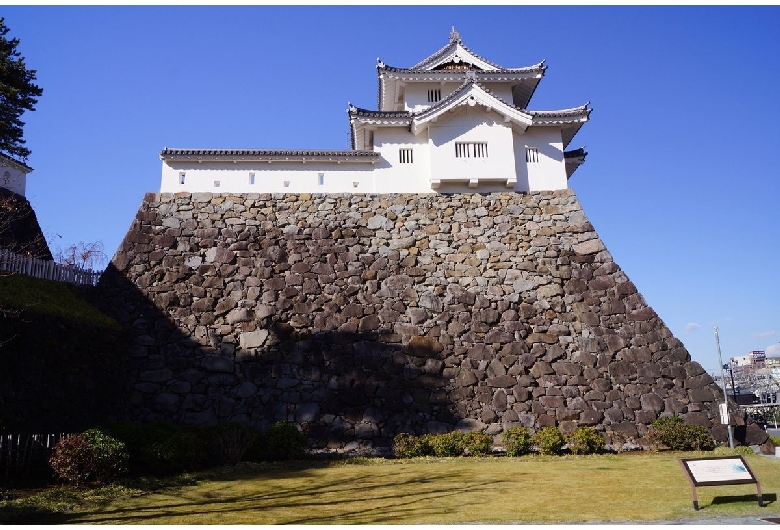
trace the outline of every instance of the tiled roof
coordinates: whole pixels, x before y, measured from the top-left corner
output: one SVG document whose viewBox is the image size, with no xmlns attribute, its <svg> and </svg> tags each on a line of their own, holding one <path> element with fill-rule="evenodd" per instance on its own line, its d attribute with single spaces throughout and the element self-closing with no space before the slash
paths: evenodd
<svg viewBox="0 0 780 530">
<path fill-rule="evenodd" d="M 538 118 L 540 122 L 548 120 L 553 121 L 557 118 L 564 118 L 580 116 L 584 113 L 588 116 L 592 109 L 587 108 L 589 102 L 582 106 L 573 108 L 550 111 L 526 111 L 535 118 Z"/>
<path fill-rule="evenodd" d="M 445 106 L 452 100 L 456 99 L 463 93 L 469 90 L 472 85 L 477 86 L 500 101 L 505 102 L 494 95 L 486 88 L 473 79 L 467 79 L 467 80 L 459 87 L 447 96 L 438 102 L 417 114 L 416 116 L 423 117 L 426 115 L 436 111 L 441 107 Z"/>
<path fill-rule="evenodd" d="M 423 69 L 427 66 L 437 61 L 452 52 L 456 48 L 458 44 L 465 50 L 486 63 L 497 69 L 503 69 L 502 67 L 482 57 L 475 53 L 466 46 L 459 37 L 456 39 L 451 39 L 449 43 L 427 58 L 411 67 L 411 70 L 419 69 Z"/>
<path fill-rule="evenodd" d="M 340 150 L 293 150 L 271 149 L 175 149 L 165 148 L 160 154 L 160 158 L 173 158 L 184 157 L 188 158 L 207 157 L 217 158 L 228 157 L 244 157 L 248 158 L 267 157 L 358 157 L 376 158 L 379 154 L 372 151 Z"/>
<path fill-rule="evenodd" d="M 577 149 L 573 150 L 565 151 L 564 154 L 564 158 L 577 158 L 582 157 L 584 158 L 588 154 L 583 147 Z"/>
<path fill-rule="evenodd" d="M 17 169 L 26 173 L 33 171 L 33 169 L 21 162 L 4 154 L 0 153 L 0 165 L 4 165 L 13 167 Z"/>
<path fill-rule="evenodd" d="M 351 115 L 365 117 L 394 119 L 401 118 L 410 118 L 414 116 L 414 113 L 407 111 L 377 111 L 359 108 L 357 107 L 351 106 L 347 112 Z"/>
<path fill-rule="evenodd" d="M 431 70 L 415 68 L 402 68 L 385 65 L 377 68 L 380 70 L 388 72 L 408 73 L 417 74 L 432 74 L 443 75 L 448 74 L 453 76 L 464 75 L 468 70 Z M 479 70 L 473 71 L 478 75 L 486 76 L 501 73 L 509 74 L 518 73 L 525 73 L 541 71 L 545 71 L 544 60 L 538 64 L 520 68 L 513 68 L 509 69 L 501 68 L 496 71 L 491 71 Z"/>
<path fill-rule="evenodd" d="M 456 99 L 469 90 L 471 86 L 476 86 L 510 108 L 526 114 L 532 117 L 535 124 L 540 125 L 549 125 L 570 123 L 575 126 L 576 122 L 571 122 L 572 118 L 583 118 L 587 119 L 592 109 L 587 108 L 589 103 L 579 107 L 549 111 L 531 111 L 514 105 L 493 94 L 490 90 L 480 83 L 473 75 L 469 75 L 463 84 L 444 98 L 429 107 L 417 112 L 403 111 L 376 111 L 350 106 L 348 113 L 352 116 L 364 117 L 378 119 L 407 119 L 411 120 L 417 118 L 423 119 L 430 114 L 449 104 L 452 100 Z M 571 138 L 567 133 L 566 145 L 582 124 L 578 124 L 571 134 Z"/>
</svg>

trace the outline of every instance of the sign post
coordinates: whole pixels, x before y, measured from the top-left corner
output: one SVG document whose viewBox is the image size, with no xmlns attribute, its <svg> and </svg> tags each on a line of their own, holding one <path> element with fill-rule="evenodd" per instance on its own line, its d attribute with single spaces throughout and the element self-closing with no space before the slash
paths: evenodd
<svg viewBox="0 0 780 530">
<path fill-rule="evenodd" d="M 698 512 L 699 508 L 696 487 L 705 486 L 713 486 L 747 484 L 755 483 L 757 488 L 757 498 L 759 507 L 764 507 L 760 484 L 752 470 L 742 456 L 729 456 L 727 457 L 713 457 L 693 459 L 679 459 L 680 464 L 685 472 L 691 486 L 692 492 L 694 509 Z"/>
</svg>

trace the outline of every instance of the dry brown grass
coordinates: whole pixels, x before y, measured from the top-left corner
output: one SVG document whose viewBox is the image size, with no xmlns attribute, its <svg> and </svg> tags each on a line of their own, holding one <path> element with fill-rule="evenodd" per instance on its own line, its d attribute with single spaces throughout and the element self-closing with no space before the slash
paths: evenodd
<svg viewBox="0 0 780 530">
<path fill-rule="evenodd" d="M 400 524 L 632 522 L 636 523 L 685 518 L 708 518 L 718 516 L 778 516 L 777 493 L 780 489 L 780 460 L 757 456 L 746 457 L 762 484 L 768 507 L 758 508 L 755 485 L 706 487 L 697 489 L 701 511 L 693 511 L 690 487 L 677 458 L 692 457 L 691 453 L 642 453 L 620 455 L 465 459 L 363 460 L 351 462 L 302 462 L 279 466 L 245 465 L 199 477 L 195 484 L 139 497 L 120 498 L 100 507 L 77 510 L 57 522 L 103 524 Z"/>
</svg>

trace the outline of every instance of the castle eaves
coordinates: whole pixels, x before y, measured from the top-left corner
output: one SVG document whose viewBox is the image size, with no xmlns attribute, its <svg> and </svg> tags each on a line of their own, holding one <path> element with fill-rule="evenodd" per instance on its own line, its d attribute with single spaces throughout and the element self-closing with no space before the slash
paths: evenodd
<svg viewBox="0 0 780 530">
<path fill-rule="evenodd" d="M 345 150 L 294 150 L 272 149 L 183 149 L 165 148 L 160 154 L 160 159 L 172 161 L 176 160 L 221 161 L 294 160 L 307 159 L 325 161 L 331 160 L 336 161 L 358 161 L 372 163 L 380 157 L 378 153 L 371 151 Z"/>
<path fill-rule="evenodd" d="M 459 48 L 463 50 L 478 60 L 495 69 L 504 70 L 504 68 L 486 59 L 475 53 L 463 44 L 459 37 L 456 39 L 451 39 L 449 43 L 433 54 L 412 66 L 411 69 L 429 69 L 434 68 L 447 58 L 457 52 Z"/>
<path fill-rule="evenodd" d="M 25 173 L 33 172 L 33 169 L 25 164 L 15 159 L 0 153 L 0 165 L 4 165 L 12 167 L 16 169 Z"/>
</svg>

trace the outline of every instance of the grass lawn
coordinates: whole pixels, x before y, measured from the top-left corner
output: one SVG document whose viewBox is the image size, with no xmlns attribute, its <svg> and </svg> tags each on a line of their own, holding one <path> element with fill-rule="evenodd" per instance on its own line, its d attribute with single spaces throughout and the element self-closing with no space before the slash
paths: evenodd
<svg viewBox="0 0 780 530">
<path fill-rule="evenodd" d="M 780 488 L 780 459 L 757 456 L 746 457 L 761 483 L 766 507 L 758 508 L 755 484 L 697 488 L 700 510 L 694 512 L 690 487 L 677 459 L 713 456 L 709 453 L 641 452 L 616 455 L 512 458 L 506 457 L 395 460 L 387 459 L 361 459 L 342 461 L 307 461 L 272 464 L 246 464 L 193 475 L 184 483 L 150 492 L 124 487 L 107 496 L 81 496 L 79 502 L 66 503 L 64 491 L 48 493 L 63 500 L 58 512 L 35 518 L 34 522 L 72 524 L 384 524 L 530 523 L 645 522 L 684 518 L 688 519 L 733 516 L 777 517 L 780 510 L 776 498 Z M 0 503 L 0 522 L 33 522 L 26 518 L 15 521 L 1 515 L 15 501 Z"/>
<path fill-rule="evenodd" d="M 76 286 L 68 283 L 39 279 L 20 274 L 1 273 L 0 278 L 0 307 L 9 310 L 20 310 L 33 314 L 37 313 L 71 320 L 86 324 L 119 329 L 118 323 L 103 314 L 83 299 Z"/>
</svg>

